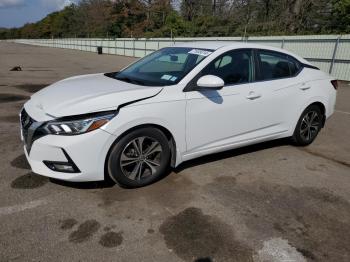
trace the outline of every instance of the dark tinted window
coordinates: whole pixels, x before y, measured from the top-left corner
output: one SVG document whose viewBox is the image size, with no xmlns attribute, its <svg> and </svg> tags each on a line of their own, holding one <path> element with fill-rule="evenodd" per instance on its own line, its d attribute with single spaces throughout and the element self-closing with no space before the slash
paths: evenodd
<svg viewBox="0 0 350 262">
<path fill-rule="evenodd" d="M 291 76 L 295 76 L 300 70 L 301 65 L 300 64 L 297 60 L 290 56 L 287 56 L 288 61 L 289 59 L 289 64 L 291 75 Z"/>
<path fill-rule="evenodd" d="M 257 55 L 260 68 L 260 71 L 258 75 L 258 80 L 270 80 L 283 78 L 295 76 L 299 70 L 299 64 L 291 57 L 287 55 L 281 53 L 262 50 L 259 50 Z"/>
<path fill-rule="evenodd" d="M 201 75 L 214 75 L 219 77 L 223 79 L 226 85 L 235 84 L 246 83 L 252 81 L 252 54 L 251 50 L 233 50 L 222 55 L 217 58 L 213 61 L 203 70 Z"/>
</svg>

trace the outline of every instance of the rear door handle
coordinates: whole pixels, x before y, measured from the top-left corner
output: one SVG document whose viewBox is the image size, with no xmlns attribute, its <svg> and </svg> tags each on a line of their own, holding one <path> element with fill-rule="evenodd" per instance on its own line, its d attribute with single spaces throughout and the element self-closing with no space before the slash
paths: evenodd
<svg viewBox="0 0 350 262">
<path fill-rule="evenodd" d="M 249 95 L 246 96 L 246 98 L 252 100 L 257 99 L 261 97 L 261 94 L 258 94 L 254 92 L 250 92 Z"/>
</svg>

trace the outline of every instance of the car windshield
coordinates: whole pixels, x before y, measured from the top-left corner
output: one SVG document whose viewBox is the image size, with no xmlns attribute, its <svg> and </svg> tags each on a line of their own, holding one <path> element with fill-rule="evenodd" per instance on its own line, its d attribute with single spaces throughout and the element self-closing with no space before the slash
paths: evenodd
<svg viewBox="0 0 350 262">
<path fill-rule="evenodd" d="M 149 86 L 163 86 L 176 84 L 192 70 L 197 65 L 206 57 L 211 54 L 214 50 L 206 49 L 200 49 L 177 47 L 171 47 L 167 48 L 164 48 L 153 53 L 136 62 L 120 72 L 110 75 L 109 76 L 119 80 L 140 85 Z"/>
</svg>

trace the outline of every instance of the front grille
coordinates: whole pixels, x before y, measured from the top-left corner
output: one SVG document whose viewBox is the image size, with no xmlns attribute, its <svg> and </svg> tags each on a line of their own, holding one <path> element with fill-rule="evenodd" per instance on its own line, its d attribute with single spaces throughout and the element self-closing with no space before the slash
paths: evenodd
<svg viewBox="0 0 350 262">
<path fill-rule="evenodd" d="M 36 122 L 33 118 L 30 117 L 24 108 L 23 109 L 21 113 L 21 118 L 22 132 L 25 144 L 27 145 L 28 143 L 28 135 L 29 129 L 32 125 L 32 124 Z"/>
<path fill-rule="evenodd" d="M 22 129 L 22 133 L 26 149 L 29 155 L 30 151 L 32 145 L 35 140 L 47 134 L 40 129 L 40 128 L 43 124 L 43 122 L 39 122 L 30 117 L 29 115 L 24 108 L 21 112 L 20 118 Z"/>
</svg>

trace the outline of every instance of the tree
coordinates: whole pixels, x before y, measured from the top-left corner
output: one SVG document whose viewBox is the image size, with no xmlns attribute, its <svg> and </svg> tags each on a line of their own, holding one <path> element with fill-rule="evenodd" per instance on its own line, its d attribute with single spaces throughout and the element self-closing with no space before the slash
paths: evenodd
<svg viewBox="0 0 350 262">
<path fill-rule="evenodd" d="M 21 38 L 80 37 L 135 37 L 198 36 L 235 36 L 293 34 L 350 33 L 350 0 L 81 0 L 75 5 L 71 5 L 58 12 L 51 13 L 39 22 L 28 24 L 16 29 L 0 29 L 0 38 Z"/>
<path fill-rule="evenodd" d="M 334 8 L 332 14 L 332 18 L 331 29 L 335 30 L 338 32 L 350 33 L 350 0 L 335 0 L 337 1 L 333 1 Z"/>
</svg>

